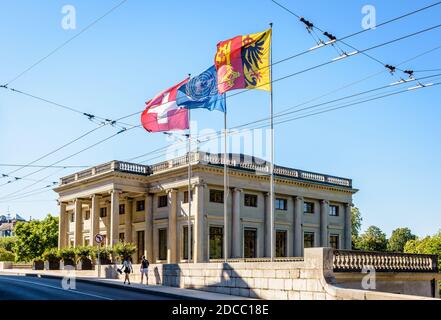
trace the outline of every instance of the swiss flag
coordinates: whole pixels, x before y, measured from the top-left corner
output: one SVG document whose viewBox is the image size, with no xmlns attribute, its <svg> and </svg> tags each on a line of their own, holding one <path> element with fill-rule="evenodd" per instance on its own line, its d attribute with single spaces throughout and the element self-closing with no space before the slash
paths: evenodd
<svg viewBox="0 0 441 320">
<path fill-rule="evenodd" d="M 176 100 L 177 92 L 180 87 L 188 82 L 188 79 L 185 80 L 174 86 L 160 93 L 151 100 L 146 103 L 146 109 L 141 116 L 141 121 L 144 128 L 150 132 L 160 132 L 180 130 L 184 130 L 189 129 L 188 116 L 188 110 L 177 105 Z"/>
</svg>

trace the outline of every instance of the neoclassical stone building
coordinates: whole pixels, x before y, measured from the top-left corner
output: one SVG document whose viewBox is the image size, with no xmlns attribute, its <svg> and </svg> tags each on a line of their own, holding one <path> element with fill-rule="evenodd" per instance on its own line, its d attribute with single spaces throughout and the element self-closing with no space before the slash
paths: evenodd
<svg viewBox="0 0 441 320">
<path fill-rule="evenodd" d="M 186 261 L 188 257 L 188 156 L 178 158 L 149 166 L 113 161 L 62 178 L 59 186 L 54 189 L 59 195 L 60 214 L 59 235 L 59 247 L 87 245 L 95 245 L 93 236 L 99 233 L 105 236 L 105 245 L 109 246 L 121 240 L 136 243 L 138 251 L 133 259 L 138 260 L 144 253 L 152 263 L 173 263 Z M 261 258 L 270 256 L 269 176 L 265 174 L 266 164 L 242 155 L 229 155 L 229 184 L 227 225 L 224 229 L 223 184 L 223 156 L 199 152 L 191 154 L 192 172 L 191 220 L 192 228 L 192 256 L 195 263 L 224 258 L 223 237 L 228 238 L 227 257 Z M 342 249 L 351 249 L 351 216 L 352 196 L 357 190 L 352 188 L 352 180 L 276 166 L 275 236 L 276 254 L 280 257 L 302 256 L 305 247 L 332 247 Z"/>
</svg>

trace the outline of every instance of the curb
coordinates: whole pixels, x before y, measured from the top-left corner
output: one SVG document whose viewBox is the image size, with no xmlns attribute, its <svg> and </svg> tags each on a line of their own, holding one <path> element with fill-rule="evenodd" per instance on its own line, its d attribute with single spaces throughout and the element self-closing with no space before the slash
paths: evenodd
<svg viewBox="0 0 441 320">
<path fill-rule="evenodd" d="M 85 283 L 91 283 L 103 285 L 103 286 L 115 288 L 123 290 L 134 291 L 142 293 L 154 294 L 155 295 L 172 298 L 179 300 L 187 300 L 202 301 L 205 299 L 190 297 L 183 295 L 171 293 L 152 290 L 148 288 L 141 288 L 124 286 L 114 283 L 103 281 L 98 281 L 90 279 L 78 277 L 76 280 L 77 281 Z M 41 274 L 19 273 L 8 273 L 11 274 L 23 275 L 27 277 L 35 277 L 51 279 L 62 279 L 62 276 Z"/>
</svg>

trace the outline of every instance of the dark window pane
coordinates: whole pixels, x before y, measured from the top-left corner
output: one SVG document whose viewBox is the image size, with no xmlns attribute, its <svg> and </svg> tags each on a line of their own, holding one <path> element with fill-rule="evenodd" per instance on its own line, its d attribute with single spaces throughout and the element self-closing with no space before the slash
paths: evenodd
<svg viewBox="0 0 441 320">
<path fill-rule="evenodd" d="M 125 238 L 125 233 L 119 233 L 119 240 L 120 242 L 124 242 Z"/>
<path fill-rule="evenodd" d="M 188 203 L 188 191 L 184 191 L 184 196 L 183 203 Z M 192 197 L 191 195 L 192 202 L 193 200 L 193 192 L 191 192 Z"/>
<path fill-rule="evenodd" d="M 257 195 L 245 194 L 244 197 L 244 205 L 248 207 L 257 207 L 257 202 L 258 198 Z"/>
<path fill-rule="evenodd" d="M 188 226 L 184 226 L 183 229 L 183 259 L 188 259 Z M 191 225 L 191 238 L 190 240 L 192 244 L 193 242 L 193 228 Z M 191 245 L 191 258 L 193 258 L 193 245 Z"/>
<path fill-rule="evenodd" d="M 158 256 L 159 260 L 167 260 L 167 229 L 159 229 L 158 232 L 159 242 L 158 240 L 159 246 L 159 254 Z"/>
<path fill-rule="evenodd" d="M 287 232 L 285 231 L 277 231 L 276 234 L 276 257 L 287 257 Z"/>
<path fill-rule="evenodd" d="M 304 213 L 310 214 L 314 214 L 314 203 L 310 202 L 305 202 L 304 205 Z"/>
<path fill-rule="evenodd" d="M 120 204 L 119 207 L 119 214 L 121 215 L 125 214 L 125 204 Z"/>
<path fill-rule="evenodd" d="M 256 258 L 257 256 L 257 230 L 255 229 L 245 229 L 244 232 L 244 258 Z"/>
<path fill-rule="evenodd" d="M 105 207 L 101 208 L 100 209 L 100 217 L 102 218 L 107 217 L 107 208 Z"/>
<path fill-rule="evenodd" d="M 219 190 L 210 190 L 210 202 L 219 203 L 223 203 L 224 201 L 224 195 L 223 191 Z"/>
<path fill-rule="evenodd" d="M 306 232 L 308 233 L 304 233 L 304 248 L 313 248 L 314 246 L 314 233 L 310 233 Z"/>
<path fill-rule="evenodd" d="M 210 247 L 209 253 L 210 259 L 219 259 L 223 258 L 223 228 L 221 227 L 210 227 L 209 232 L 209 249 Z"/>
<path fill-rule="evenodd" d="M 331 205 L 329 208 L 329 215 L 332 216 L 339 216 L 339 207 L 335 205 Z"/>
<path fill-rule="evenodd" d="M 287 199 L 276 199 L 275 204 L 275 208 L 276 210 L 287 211 Z"/>
<path fill-rule="evenodd" d="M 158 197 L 158 208 L 162 208 L 167 207 L 168 203 L 168 199 L 167 195 L 163 195 Z"/>
<path fill-rule="evenodd" d="M 85 213 L 85 220 L 89 220 L 90 218 L 90 210 L 87 210 Z"/>
<path fill-rule="evenodd" d="M 334 249 L 339 249 L 339 235 L 331 235 L 330 238 L 330 246 Z"/>
<path fill-rule="evenodd" d="M 137 201 L 136 204 L 136 210 L 137 212 L 144 211 L 145 209 L 145 201 L 143 200 L 139 201 Z"/>
</svg>

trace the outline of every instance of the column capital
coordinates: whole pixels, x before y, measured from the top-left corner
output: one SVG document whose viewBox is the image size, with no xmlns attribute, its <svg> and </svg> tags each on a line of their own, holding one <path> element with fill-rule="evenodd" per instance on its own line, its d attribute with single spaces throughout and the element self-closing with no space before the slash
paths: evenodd
<svg viewBox="0 0 441 320">
<path fill-rule="evenodd" d="M 346 203 L 343 205 L 347 208 L 351 208 L 356 206 L 352 203 Z"/>
<path fill-rule="evenodd" d="M 202 181 L 200 182 L 198 182 L 193 185 L 196 187 L 203 188 L 207 187 L 207 183 L 206 183 Z"/>
<path fill-rule="evenodd" d="M 124 192 L 120 189 L 111 189 L 113 190 L 109 190 L 108 193 L 111 194 L 115 193 L 119 195 L 123 193 Z"/>
<path fill-rule="evenodd" d="M 241 188 L 233 188 L 233 191 L 236 192 L 242 193 L 243 191 L 243 189 Z"/>
<path fill-rule="evenodd" d="M 174 188 L 169 188 L 171 189 L 166 189 L 166 192 L 167 194 L 176 193 L 178 192 L 178 190 Z"/>
<path fill-rule="evenodd" d="M 322 200 L 319 202 L 323 205 L 329 205 L 330 203 L 330 201 L 328 200 Z"/>
<path fill-rule="evenodd" d="M 293 196 L 293 199 L 296 200 L 300 201 L 304 201 L 304 197 L 302 196 Z"/>
</svg>

